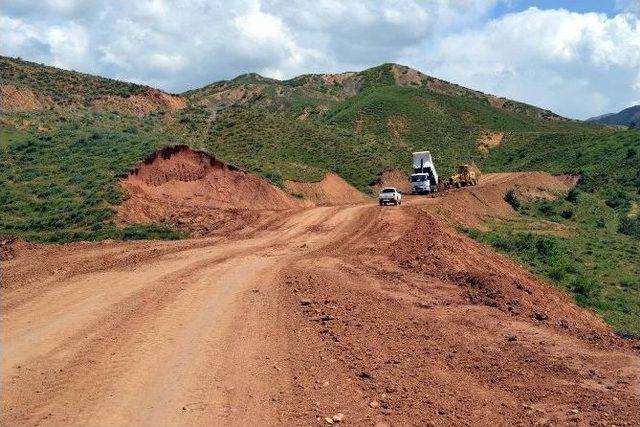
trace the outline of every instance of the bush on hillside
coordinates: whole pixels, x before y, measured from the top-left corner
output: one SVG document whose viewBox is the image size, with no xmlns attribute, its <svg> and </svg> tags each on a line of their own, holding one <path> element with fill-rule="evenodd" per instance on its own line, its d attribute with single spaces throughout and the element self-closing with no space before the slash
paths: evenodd
<svg viewBox="0 0 640 427">
<path fill-rule="evenodd" d="M 569 219 L 573 217 L 573 211 L 569 210 L 563 210 L 560 214 L 561 217 L 565 219 Z"/>
<path fill-rule="evenodd" d="M 514 189 L 509 189 L 505 194 L 503 199 L 515 210 L 519 209 L 521 205 L 521 203 Z"/>
<path fill-rule="evenodd" d="M 614 209 L 627 206 L 629 202 L 627 194 L 621 189 L 617 189 L 609 192 L 605 198 L 606 205 Z"/>
<path fill-rule="evenodd" d="M 573 203 L 574 203 L 578 200 L 578 196 L 580 192 L 577 188 L 573 187 L 575 188 L 571 188 L 567 194 L 565 199 L 570 202 Z"/>
<path fill-rule="evenodd" d="M 618 229 L 620 233 L 640 238 L 640 219 L 636 217 L 634 218 L 625 217 L 621 219 Z"/>
</svg>

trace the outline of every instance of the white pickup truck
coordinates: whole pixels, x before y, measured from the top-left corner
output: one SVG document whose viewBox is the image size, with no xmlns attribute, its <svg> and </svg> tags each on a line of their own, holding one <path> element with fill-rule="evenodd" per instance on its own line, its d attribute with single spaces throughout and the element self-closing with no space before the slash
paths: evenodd
<svg viewBox="0 0 640 427">
<path fill-rule="evenodd" d="M 380 206 L 392 203 L 395 205 L 400 205 L 402 200 L 402 194 L 394 187 L 386 187 L 381 189 L 378 197 Z"/>
</svg>

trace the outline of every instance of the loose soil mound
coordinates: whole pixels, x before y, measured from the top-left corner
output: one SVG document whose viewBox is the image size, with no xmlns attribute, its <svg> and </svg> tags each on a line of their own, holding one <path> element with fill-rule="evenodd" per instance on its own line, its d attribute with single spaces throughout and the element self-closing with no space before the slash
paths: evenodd
<svg viewBox="0 0 640 427">
<path fill-rule="evenodd" d="M 341 411 L 350 425 L 472 425 L 476 426 L 617 424 L 621 421 L 637 424 L 638 402 L 637 398 L 638 356 L 633 354 L 632 344 L 615 337 L 600 318 L 576 306 L 566 294 L 539 280 L 518 265 L 457 233 L 430 212 L 430 203 L 414 206 L 378 210 L 378 217 L 363 218 L 354 228 L 352 237 L 338 241 L 325 251 L 314 252 L 313 259 L 291 263 L 285 276 L 278 282 L 282 293 L 290 296 L 289 304 L 278 304 L 278 308 L 292 306 L 298 316 L 286 313 L 285 323 L 304 345 L 289 345 L 287 354 L 296 386 L 294 394 L 283 397 L 283 410 L 291 412 L 289 424 L 317 417 L 320 425 L 326 417 Z M 297 403 L 301 392 L 308 393 L 304 403 Z M 311 408 L 307 401 L 318 402 Z"/>
<path fill-rule="evenodd" d="M 0 85 L 0 110 L 7 112 L 14 112 L 40 110 L 50 108 L 54 106 L 53 102 L 50 98 L 37 94 L 28 88 L 18 88 L 12 85 Z"/>
<path fill-rule="evenodd" d="M 257 176 L 222 162 L 203 152 L 193 150 L 185 146 L 163 148 L 152 155 L 122 180 L 121 185 L 130 197 L 119 207 L 117 218 L 120 223 L 140 223 L 160 221 L 168 221 L 178 224 L 191 224 L 199 218 L 204 222 L 213 218 L 216 224 L 222 224 L 229 213 L 235 219 L 245 217 L 239 211 L 278 210 L 299 207 L 300 203 L 278 188 Z"/>
<path fill-rule="evenodd" d="M 333 173 L 328 173 L 320 182 L 305 182 L 285 181 L 285 189 L 290 193 L 303 196 L 307 200 L 317 205 L 340 205 L 360 203 L 368 200 L 366 196 L 348 183 L 338 175 Z"/>
<path fill-rule="evenodd" d="M 101 108 L 106 108 L 125 113 L 143 116 L 152 112 L 161 111 L 174 111 L 186 108 L 188 104 L 186 100 L 180 96 L 168 94 L 164 92 L 154 89 L 150 89 L 140 94 L 136 94 L 126 98 L 112 96 L 99 99 L 94 102 L 94 106 Z"/>
<path fill-rule="evenodd" d="M 505 134 L 501 132 L 490 132 L 483 135 L 478 139 L 476 147 L 478 151 L 486 154 L 491 149 L 496 147 L 500 145 Z"/>
<path fill-rule="evenodd" d="M 31 243 L 27 242 L 15 236 L 8 236 L 10 235 L 2 236 L 0 234 L 0 261 L 7 261 L 12 259 L 18 255 L 23 251 L 33 249 L 38 245 Z"/>
<path fill-rule="evenodd" d="M 543 172 L 518 172 L 516 173 L 503 173 L 483 174 L 479 186 L 463 189 L 454 189 L 448 192 L 445 197 L 436 198 L 439 213 L 457 223 L 484 229 L 483 219 L 487 217 L 497 217 L 513 215 L 514 210 L 504 199 L 504 195 L 509 189 L 513 189 L 521 200 L 531 201 L 538 198 L 553 199 L 559 193 L 568 191 L 576 182 L 576 176 L 556 176 Z"/>
<path fill-rule="evenodd" d="M 372 187 L 374 193 L 379 192 L 381 188 L 386 187 L 394 187 L 403 193 L 409 193 L 411 190 L 409 183 L 407 174 L 402 171 L 396 170 L 390 170 L 382 173 L 380 177 L 380 182 Z"/>
</svg>

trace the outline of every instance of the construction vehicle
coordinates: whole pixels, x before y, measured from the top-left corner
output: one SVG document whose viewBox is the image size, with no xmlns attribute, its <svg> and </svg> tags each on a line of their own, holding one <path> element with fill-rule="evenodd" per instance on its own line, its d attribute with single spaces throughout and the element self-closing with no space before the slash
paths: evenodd
<svg viewBox="0 0 640 427">
<path fill-rule="evenodd" d="M 438 176 L 433 161 L 432 157 L 429 151 L 413 152 L 413 172 L 409 179 L 411 186 L 412 194 L 429 194 L 437 191 L 438 187 Z"/>
<path fill-rule="evenodd" d="M 474 186 L 478 184 L 480 180 L 481 173 L 478 167 L 473 162 L 469 164 L 462 164 L 457 166 L 457 173 L 453 175 L 449 178 L 449 186 L 458 188 L 466 186 Z"/>
</svg>

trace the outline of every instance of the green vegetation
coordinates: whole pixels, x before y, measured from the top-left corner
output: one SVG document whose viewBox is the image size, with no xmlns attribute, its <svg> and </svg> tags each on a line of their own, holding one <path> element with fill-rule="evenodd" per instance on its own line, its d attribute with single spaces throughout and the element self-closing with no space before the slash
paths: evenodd
<svg viewBox="0 0 640 427">
<path fill-rule="evenodd" d="M 492 152 L 485 164 L 494 170 L 546 170 L 553 173 L 567 173 L 581 176 L 578 185 L 564 196 L 552 201 L 540 200 L 518 206 L 520 202 L 512 191 L 505 194 L 505 199 L 518 209 L 521 216 L 516 221 L 495 221 L 490 223 L 491 231 L 467 230 L 470 235 L 508 254 L 530 266 L 532 270 L 572 293 L 579 304 L 596 310 L 623 336 L 640 337 L 640 237 L 637 207 L 640 200 L 640 134 L 630 131 L 621 131 L 608 135 L 575 134 L 571 135 L 543 134 L 525 143 L 511 140 Z"/>
<path fill-rule="evenodd" d="M 0 57 L 0 84 L 7 84 L 19 87 L 26 87 L 53 100 L 58 105 L 68 107 L 77 105 L 75 104 L 88 106 L 96 99 L 107 95 L 125 97 L 146 91 L 149 87 L 80 73 L 72 72 L 52 67 L 6 57 Z"/>
<path fill-rule="evenodd" d="M 0 218 L 0 233 L 19 235 L 31 240 L 58 242 L 112 238 L 174 238 L 179 236 L 165 227 L 149 225 L 120 230 L 113 223 L 114 209 L 124 198 L 118 184 L 118 178 L 159 147 L 166 143 L 166 139 L 158 134 L 152 119 L 142 120 L 106 112 L 88 112 L 57 117 L 54 113 L 22 113 L 18 120 L 38 123 L 35 127 L 54 124 L 53 128 L 47 132 L 3 126 L 3 144 L 0 149 L 0 204 L 3 208 Z"/>
<path fill-rule="evenodd" d="M 597 194 L 581 193 L 575 203 L 564 200 L 546 201 L 542 200 L 523 205 L 520 210 L 522 217 L 515 221 L 490 222 L 491 231 L 467 230 L 468 234 L 480 241 L 486 243 L 526 264 L 535 272 L 573 294 L 578 304 L 595 310 L 622 335 L 640 337 L 640 243 L 639 238 L 621 233 L 618 226 L 620 219 L 614 208 L 608 207 Z M 568 218 L 562 212 L 573 212 Z M 551 226 L 547 221 L 552 221 L 555 226 Z"/>
</svg>

